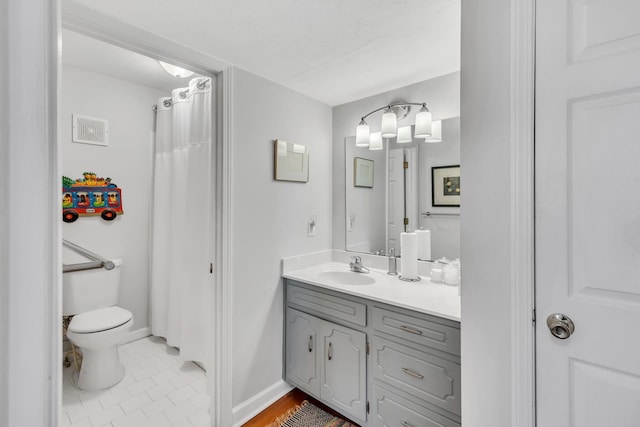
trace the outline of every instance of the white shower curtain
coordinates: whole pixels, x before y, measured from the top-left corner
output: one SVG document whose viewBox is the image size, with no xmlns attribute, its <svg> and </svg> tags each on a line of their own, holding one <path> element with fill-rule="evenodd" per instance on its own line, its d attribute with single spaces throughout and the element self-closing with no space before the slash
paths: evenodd
<svg viewBox="0 0 640 427">
<path fill-rule="evenodd" d="M 206 364 L 209 353 L 212 327 L 211 314 L 212 276 L 209 269 L 213 244 L 211 238 L 213 193 L 211 180 L 212 102 L 212 82 L 210 78 L 197 77 L 191 80 L 188 88 L 173 89 L 171 97 L 160 98 L 157 107 L 154 181 L 151 280 L 151 330 L 153 335 L 165 337 L 169 345 L 180 348 L 181 359 L 196 361 Z"/>
</svg>

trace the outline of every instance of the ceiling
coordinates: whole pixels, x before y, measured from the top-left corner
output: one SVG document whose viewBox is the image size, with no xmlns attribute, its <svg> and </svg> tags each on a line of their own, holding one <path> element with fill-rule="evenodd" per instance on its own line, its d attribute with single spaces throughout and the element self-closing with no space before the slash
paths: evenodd
<svg viewBox="0 0 640 427">
<path fill-rule="evenodd" d="M 123 80 L 162 90 L 169 94 L 171 89 L 188 86 L 189 80 L 194 77 L 182 78 L 177 78 L 164 71 L 159 62 L 149 57 L 67 30 L 62 30 L 62 60 L 63 64 L 111 76 Z"/>
<path fill-rule="evenodd" d="M 88 8 L 209 55 L 333 106 L 460 70 L 460 0 L 148 0 L 65 0 L 78 6 Z M 139 65 L 130 55 L 127 63 L 109 59 L 117 50 L 106 46 L 94 47 L 92 39 L 66 32 L 63 36 L 63 62 L 86 68 L 96 67 L 108 74 L 131 73 L 131 67 Z M 146 64 L 140 63 L 142 69 L 161 69 L 156 62 L 147 58 Z M 155 80 L 147 79 L 147 85 L 156 85 Z M 171 87 L 176 87 L 175 78 L 170 78 Z"/>
</svg>

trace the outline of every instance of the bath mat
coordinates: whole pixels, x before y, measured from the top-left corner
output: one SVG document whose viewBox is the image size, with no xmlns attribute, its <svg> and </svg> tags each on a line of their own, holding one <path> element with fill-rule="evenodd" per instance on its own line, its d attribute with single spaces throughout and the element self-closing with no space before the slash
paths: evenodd
<svg viewBox="0 0 640 427">
<path fill-rule="evenodd" d="M 358 426 L 326 412 L 307 401 L 303 401 L 300 405 L 290 411 L 275 422 L 272 426 L 277 427 L 358 427 Z"/>
</svg>

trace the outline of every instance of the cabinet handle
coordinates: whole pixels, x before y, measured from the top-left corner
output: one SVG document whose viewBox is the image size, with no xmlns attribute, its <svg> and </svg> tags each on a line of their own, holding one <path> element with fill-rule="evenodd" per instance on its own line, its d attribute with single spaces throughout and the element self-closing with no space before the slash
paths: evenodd
<svg viewBox="0 0 640 427">
<path fill-rule="evenodd" d="M 313 351 L 313 336 L 311 335 L 309 336 L 308 347 L 308 351 L 311 352 Z"/>
<path fill-rule="evenodd" d="M 403 421 L 402 423 L 402 427 L 412 427 L 411 424 L 407 423 L 409 422 Z"/>
<path fill-rule="evenodd" d="M 331 361 L 333 356 L 333 353 L 332 344 L 333 343 L 329 342 L 328 351 L 328 360 Z"/>
<path fill-rule="evenodd" d="M 422 331 L 409 327 L 405 325 L 401 325 L 400 328 L 407 332 L 419 335 L 422 335 Z"/>
<path fill-rule="evenodd" d="M 404 372 L 409 375 L 419 379 L 423 379 L 425 377 L 422 375 L 414 371 L 403 367 L 402 370 Z"/>
</svg>

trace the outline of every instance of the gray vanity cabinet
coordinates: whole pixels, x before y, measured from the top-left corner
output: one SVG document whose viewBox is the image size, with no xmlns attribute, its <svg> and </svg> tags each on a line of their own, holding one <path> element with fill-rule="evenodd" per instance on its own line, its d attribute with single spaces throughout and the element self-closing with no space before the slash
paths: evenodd
<svg viewBox="0 0 640 427">
<path fill-rule="evenodd" d="M 460 427 L 460 335 L 459 322 L 441 318 L 292 280 L 285 279 L 286 294 L 285 378 L 289 383 L 299 388 L 364 426 L 389 427 Z"/>
<path fill-rule="evenodd" d="M 286 345 L 285 360 L 287 380 L 304 391 L 320 399 L 336 409 L 353 418 L 364 421 L 366 417 L 366 334 L 287 307 L 286 326 Z"/>
<path fill-rule="evenodd" d="M 324 321 L 322 334 L 324 345 L 324 349 L 322 368 L 321 398 L 335 407 L 360 420 L 366 420 L 366 335 L 362 332 Z"/>
<path fill-rule="evenodd" d="M 298 387 L 308 393 L 316 396 L 320 394 L 320 363 L 319 359 L 322 352 L 317 351 L 318 338 L 320 327 L 320 320 L 313 316 L 288 308 L 286 319 L 286 373 L 287 377 L 291 382 L 295 382 Z"/>
</svg>

